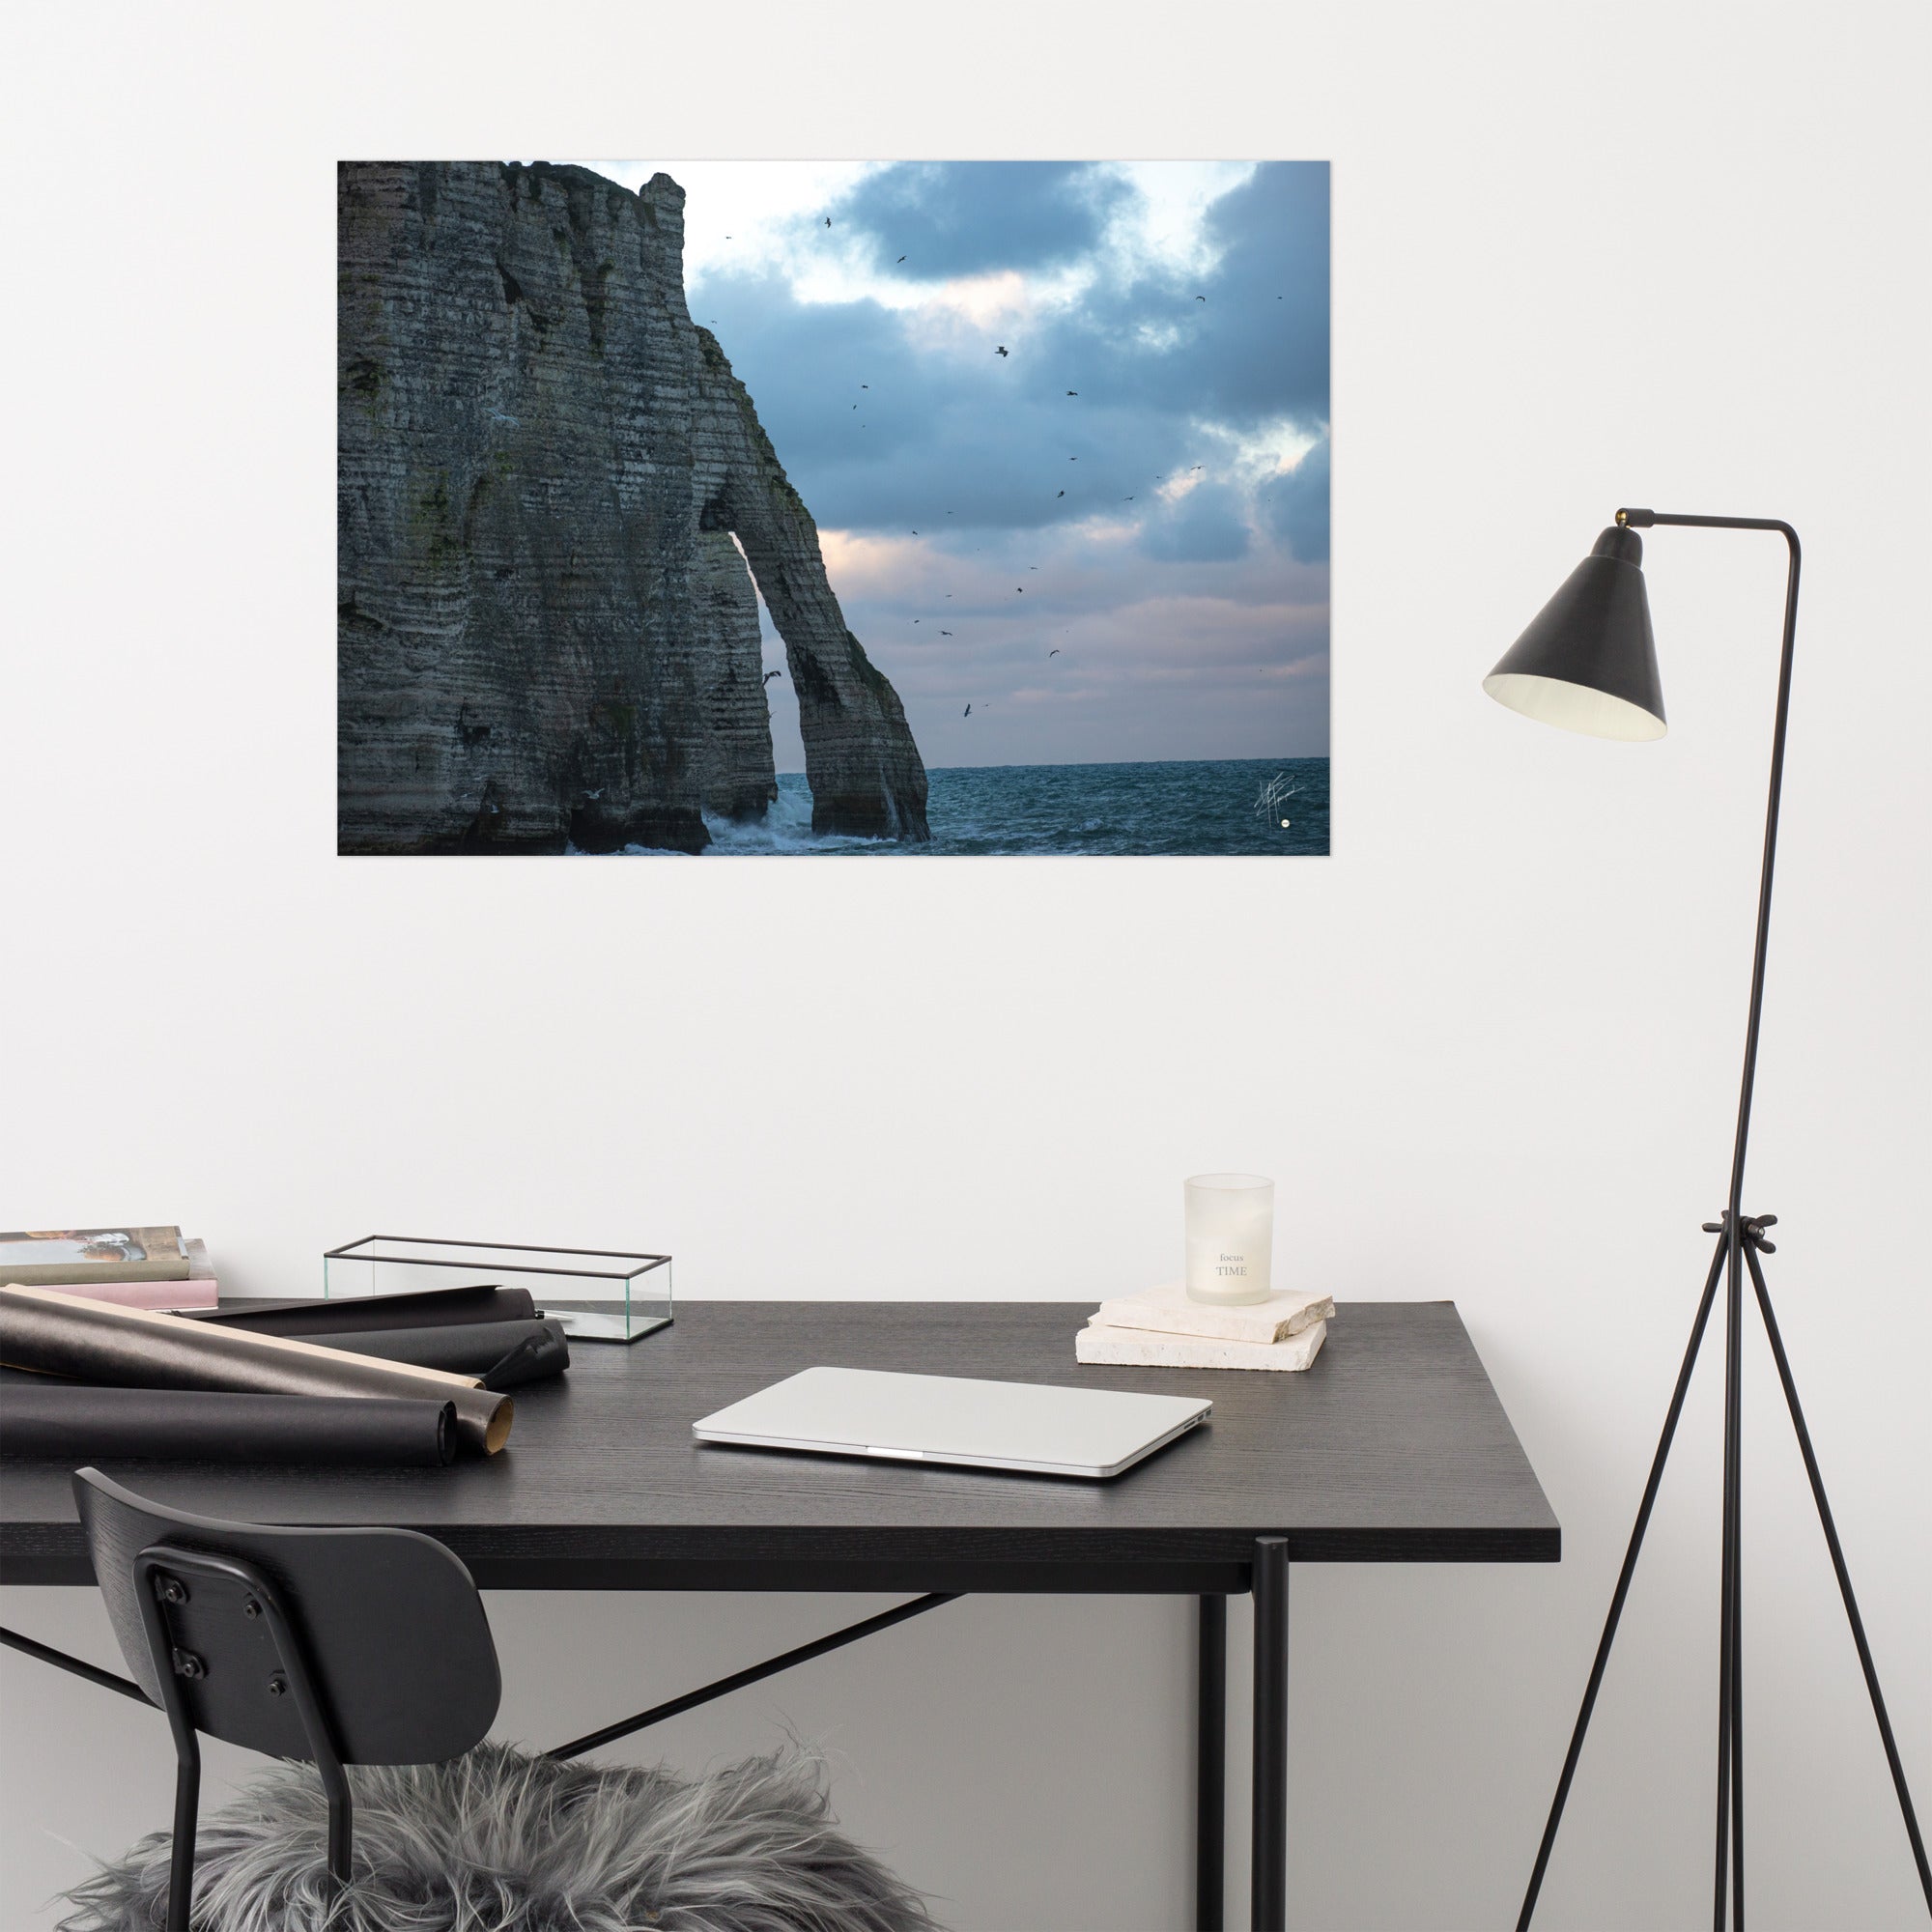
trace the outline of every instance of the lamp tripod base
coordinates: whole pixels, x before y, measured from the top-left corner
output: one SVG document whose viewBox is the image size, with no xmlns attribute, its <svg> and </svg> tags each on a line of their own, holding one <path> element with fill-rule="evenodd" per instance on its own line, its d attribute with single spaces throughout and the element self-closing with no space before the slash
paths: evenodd
<svg viewBox="0 0 1932 1932">
<path fill-rule="evenodd" d="M 1741 1354 L 1745 1276 L 1750 1281 L 1793 1424 L 1875 1716 L 1927 1908 L 1932 1915 L 1932 1873 L 1837 1533 L 1767 1288 L 1760 1256 L 1776 1252 L 1764 1232 L 1776 1223 L 1775 1215 L 1745 1216 L 1729 1211 L 1704 1229 L 1719 1236 L 1701 1298 L 1518 1920 L 1518 1932 L 1528 1931 L 1621 1615 L 1720 1280 L 1726 1285 L 1726 1376 L 1719 1651 L 1719 1719 L 1713 1920 L 1715 1932 L 1743 1932 L 1745 1917 L 1742 1760 L 1741 1577 Z"/>
</svg>

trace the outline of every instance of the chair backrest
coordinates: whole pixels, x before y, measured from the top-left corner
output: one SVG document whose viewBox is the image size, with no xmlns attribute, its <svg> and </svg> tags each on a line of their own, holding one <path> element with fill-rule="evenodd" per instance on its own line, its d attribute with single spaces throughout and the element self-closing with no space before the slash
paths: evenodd
<svg viewBox="0 0 1932 1932">
<path fill-rule="evenodd" d="M 171 1651 L 175 1684 L 194 1729 L 260 1752 L 315 1762 L 283 1651 L 293 1634 L 298 1679 L 305 1668 L 342 1762 L 370 1764 L 432 1764 L 462 1754 L 485 1736 L 500 1703 L 500 1674 L 484 1606 L 466 1567 L 439 1542 L 409 1530 L 276 1527 L 206 1519 L 139 1497 L 89 1467 L 72 1480 L 98 1582 L 128 1669 L 153 1700 L 166 1703 L 154 1650 Z"/>
</svg>

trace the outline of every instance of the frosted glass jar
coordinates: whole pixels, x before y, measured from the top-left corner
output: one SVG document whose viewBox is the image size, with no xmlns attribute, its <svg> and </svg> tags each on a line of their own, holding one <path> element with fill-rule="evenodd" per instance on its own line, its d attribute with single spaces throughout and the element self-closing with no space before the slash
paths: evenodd
<svg viewBox="0 0 1932 1932">
<path fill-rule="evenodd" d="M 1198 1174 L 1185 1180 L 1185 1282 L 1188 1298 L 1205 1303 L 1235 1305 L 1261 1302 L 1270 1293 L 1275 1182 L 1265 1177 L 1234 1173 Z"/>
</svg>

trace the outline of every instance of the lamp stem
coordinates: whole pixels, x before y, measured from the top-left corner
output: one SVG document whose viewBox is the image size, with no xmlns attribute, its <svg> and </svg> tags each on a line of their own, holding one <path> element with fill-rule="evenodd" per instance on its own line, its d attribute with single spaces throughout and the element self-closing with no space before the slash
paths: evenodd
<svg viewBox="0 0 1932 1932">
<path fill-rule="evenodd" d="M 1748 1018 L 1728 1205 L 1735 1228 L 1742 1217 L 1742 1193 L 1759 1039 L 1795 640 L 1795 626 L 1802 554 L 1797 534 L 1787 526 L 1779 526 L 1788 547 L 1789 561 L 1754 949 Z"/>
<path fill-rule="evenodd" d="M 1726 1384 L 1720 1608 L 1719 1695 L 1714 1925 L 1723 1932 L 1728 1891 L 1731 1923 L 1741 1929 L 1744 1922 L 1744 1816 L 1742 1745 L 1741 1377 L 1742 1308 L 1745 1249 L 1742 1198 L 1760 1033 L 1793 661 L 1802 548 L 1794 528 L 1780 521 L 1695 517 L 1620 510 L 1618 523 L 1777 530 L 1788 547 L 1788 568 L 1744 1063 L 1724 1229 L 1726 1288 Z"/>
<path fill-rule="evenodd" d="M 1785 538 L 1789 558 L 1747 1035 L 1733 1158 L 1727 1206 L 1734 1225 L 1739 1222 L 1759 1038 L 1795 642 L 1796 614 L 1802 555 L 1796 529 L 1780 520 L 1681 515 L 1625 508 L 1616 512 L 1617 523 L 1642 528 L 1655 525 L 1777 531 Z"/>
</svg>

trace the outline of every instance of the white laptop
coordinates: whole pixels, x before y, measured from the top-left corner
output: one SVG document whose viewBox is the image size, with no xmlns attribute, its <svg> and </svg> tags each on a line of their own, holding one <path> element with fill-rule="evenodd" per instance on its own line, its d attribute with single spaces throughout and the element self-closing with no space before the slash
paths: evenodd
<svg viewBox="0 0 1932 1932">
<path fill-rule="evenodd" d="M 707 1442 L 1098 1479 L 1115 1476 L 1207 1419 L 1212 1403 L 1196 1398 L 826 1367 L 806 1370 L 694 1423 L 694 1435 Z"/>
</svg>

